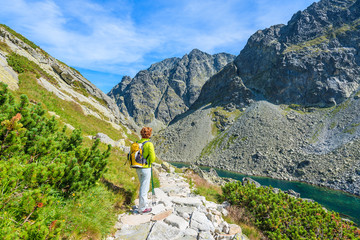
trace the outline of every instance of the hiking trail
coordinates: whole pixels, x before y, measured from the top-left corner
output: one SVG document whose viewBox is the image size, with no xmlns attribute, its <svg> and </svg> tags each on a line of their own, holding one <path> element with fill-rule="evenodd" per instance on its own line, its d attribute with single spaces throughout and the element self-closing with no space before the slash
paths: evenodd
<svg viewBox="0 0 360 240">
<path fill-rule="evenodd" d="M 188 240 L 230 240 L 234 239 L 241 240 L 249 240 L 242 232 L 240 226 L 233 224 L 229 224 L 221 217 L 227 215 L 227 211 L 228 203 L 218 204 L 206 200 L 205 197 L 193 194 L 182 173 L 175 173 L 174 168 L 170 167 L 166 170 L 159 164 L 153 164 L 153 171 L 157 171 L 160 179 L 160 188 L 155 188 L 155 194 L 154 198 L 149 192 L 149 202 L 152 208 L 152 213 L 140 214 L 124 213 L 118 216 L 118 220 L 115 225 L 116 231 L 112 236 L 107 237 L 107 240 L 179 240 L 183 239 Z M 138 203 L 138 199 L 134 202 Z"/>
</svg>

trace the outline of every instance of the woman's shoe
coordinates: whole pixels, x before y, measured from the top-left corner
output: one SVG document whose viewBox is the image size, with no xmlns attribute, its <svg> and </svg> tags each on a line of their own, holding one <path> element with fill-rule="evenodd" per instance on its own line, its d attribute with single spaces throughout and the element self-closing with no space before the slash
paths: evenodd
<svg viewBox="0 0 360 240">
<path fill-rule="evenodd" d="M 152 210 L 152 208 L 147 208 L 142 211 L 141 212 L 142 214 L 151 212 Z"/>
</svg>

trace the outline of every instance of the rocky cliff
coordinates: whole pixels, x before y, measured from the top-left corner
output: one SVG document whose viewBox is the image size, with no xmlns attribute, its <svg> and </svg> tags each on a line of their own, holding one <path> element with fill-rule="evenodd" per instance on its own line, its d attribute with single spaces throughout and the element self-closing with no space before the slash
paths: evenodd
<svg viewBox="0 0 360 240">
<path fill-rule="evenodd" d="M 140 71 L 133 79 L 126 77 L 107 94 L 116 100 L 116 102 L 122 112 L 129 115 L 139 126 L 148 125 L 158 130 L 165 126 L 176 116 L 186 111 L 194 102 L 198 97 L 203 84 L 213 75 L 223 68 L 226 64 L 234 60 L 235 56 L 229 54 L 223 53 L 211 55 L 196 49 L 195 49 L 181 58 L 170 58 L 155 64 L 146 70 Z"/>
<path fill-rule="evenodd" d="M 360 114 L 359 86 L 360 78 L 360 1 L 344 0 L 323 0 L 313 4 L 305 10 L 294 15 L 287 25 L 276 25 L 264 30 L 260 30 L 251 36 L 247 44 L 235 60 L 205 83 L 198 98 L 187 112 L 176 117 L 165 130 L 161 131 L 154 139 L 160 157 L 169 161 L 191 162 L 253 175 L 260 175 L 289 180 L 298 180 L 342 190 L 360 195 Z"/>
<path fill-rule="evenodd" d="M 13 90 L 17 90 L 19 86 L 18 74 L 9 65 L 7 60 L 9 56 L 23 56 L 31 62 L 36 65 L 39 71 L 43 71 L 48 75 L 48 79 L 41 76 L 37 79 L 38 83 L 61 99 L 73 102 L 77 104 L 81 107 L 83 112 L 87 115 L 92 115 L 99 119 L 111 122 L 114 127 L 121 129 L 118 124 L 125 125 L 132 129 L 132 125 L 119 110 L 113 99 L 106 95 L 94 85 L 86 79 L 76 70 L 49 55 L 36 45 L 11 29 L 4 25 L 0 25 L 0 81 L 5 83 Z"/>
</svg>

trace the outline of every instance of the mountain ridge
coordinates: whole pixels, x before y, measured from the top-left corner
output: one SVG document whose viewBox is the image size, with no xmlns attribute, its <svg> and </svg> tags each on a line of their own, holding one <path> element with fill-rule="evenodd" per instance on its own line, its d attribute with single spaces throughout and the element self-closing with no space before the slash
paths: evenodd
<svg viewBox="0 0 360 240">
<path fill-rule="evenodd" d="M 360 122 L 359 114 L 360 52 L 359 40 L 360 32 L 360 1 L 343 1 L 322 0 L 295 14 L 287 24 L 275 25 L 263 30 L 259 30 L 250 37 L 246 45 L 235 60 L 209 79 L 204 85 L 198 98 L 187 112 L 178 116 L 154 138 L 155 146 L 160 149 L 159 156 L 168 161 L 193 163 L 253 175 L 267 176 L 286 180 L 301 181 L 346 191 L 359 196 L 360 178 L 359 172 Z"/>
<path fill-rule="evenodd" d="M 128 118 L 133 118 L 138 125 L 149 125 L 156 130 L 159 130 L 167 125 L 174 117 L 188 109 L 197 98 L 201 88 L 207 79 L 217 72 L 236 57 L 230 54 L 222 53 L 211 55 L 194 48 L 189 54 L 185 54 L 182 58 L 170 58 L 151 65 L 147 70 L 142 70 L 132 79 L 127 76 L 107 94 L 115 99 L 121 111 L 125 114 L 129 114 Z"/>
</svg>

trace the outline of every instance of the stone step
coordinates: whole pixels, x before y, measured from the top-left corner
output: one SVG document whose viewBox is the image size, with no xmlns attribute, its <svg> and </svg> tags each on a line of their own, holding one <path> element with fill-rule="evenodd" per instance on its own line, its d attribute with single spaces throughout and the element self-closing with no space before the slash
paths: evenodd
<svg viewBox="0 0 360 240">
<path fill-rule="evenodd" d="M 204 239 L 208 240 L 231 239 L 240 239 L 245 240 L 248 238 L 242 232 L 240 226 L 233 224 L 229 224 L 223 220 L 222 215 L 228 214 L 225 208 L 229 204 L 217 204 L 212 202 L 206 201 L 203 196 L 194 196 L 184 178 L 174 173 L 168 173 L 161 170 L 159 174 L 160 176 L 160 188 L 155 188 L 154 204 L 152 207 L 152 212 L 145 214 L 132 214 L 126 213 L 119 216 L 118 221 L 115 226 L 117 230 L 115 234 L 107 238 L 107 240 L 121 240 L 125 239 L 134 240 L 156 240 L 168 239 L 175 240 L 186 239 L 191 240 Z M 153 195 L 149 194 L 149 203 Z M 138 199 L 134 202 L 138 205 Z"/>
</svg>

